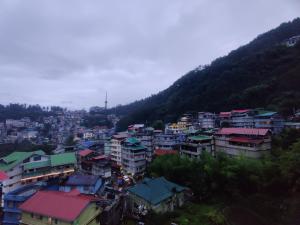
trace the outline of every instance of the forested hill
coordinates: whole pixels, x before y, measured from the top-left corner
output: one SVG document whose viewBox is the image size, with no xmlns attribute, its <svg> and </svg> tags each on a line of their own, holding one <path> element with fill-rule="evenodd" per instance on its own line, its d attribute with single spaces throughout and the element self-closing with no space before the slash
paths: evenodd
<svg viewBox="0 0 300 225">
<path fill-rule="evenodd" d="M 196 69 L 183 76 L 167 89 L 155 95 L 139 101 L 112 109 L 121 115 L 125 115 L 120 121 L 118 125 L 118 129 L 124 129 L 128 124 L 150 122 L 157 119 L 161 119 L 167 122 L 176 120 L 180 114 L 189 111 L 212 111 L 217 112 L 230 109 L 244 107 L 248 108 L 261 107 L 277 110 L 287 115 L 295 108 L 300 108 L 300 43 L 293 47 L 287 47 L 281 43 L 294 35 L 300 35 L 300 17 L 290 22 L 281 24 L 279 27 L 259 36 L 250 43 L 235 50 L 226 56 L 217 59 L 203 69 Z"/>
</svg>

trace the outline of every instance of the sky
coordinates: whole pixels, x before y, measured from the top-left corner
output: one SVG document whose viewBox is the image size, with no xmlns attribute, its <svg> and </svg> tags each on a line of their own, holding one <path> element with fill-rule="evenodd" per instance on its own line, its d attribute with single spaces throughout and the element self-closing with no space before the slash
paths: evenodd
<svg viewBox="0 0 300 225">
<path fill-rule="evenodd" d="M 166 88 L 187 72 L 201 65 L 208 64 L 217 57 L 223 56 L 240 46 L 246 44 L 257 36 L 281 24 L 300 16 L 300 0 L 295 0 L 145 0 L 0 0 L 0 104 L 16 103 L 39 104 L 44 106 L 57 105 L 73 109 L 88 108 L 95 105 L 104 106 L 105 92 L 108 92 L 108 107 L 125 104 L 154 94 Z"/>
</svg>

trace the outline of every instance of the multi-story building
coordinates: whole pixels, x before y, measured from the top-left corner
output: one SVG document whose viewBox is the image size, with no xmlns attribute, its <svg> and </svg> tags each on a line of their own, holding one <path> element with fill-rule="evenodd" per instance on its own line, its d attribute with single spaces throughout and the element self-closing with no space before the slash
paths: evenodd
<svg viewBox="0 0 300 225">
<path fill-rule="evenodd" d="M 76 158 L 74 153 L 66 153 L 54 155 L 46 155 L 43 151 L 39 150 L 40 151 L 28 152 L 14 152 L 7 156 L 0 159 L 0 171 L 5 172 L 8 178 L 3 184 L 2 190 L 2 194 L 5 194 L 9 192 L 13 191 L 22 186 L 26 184 L 34 183 L 38 181 L 42 181 L 51 178 L 59 176 L 65 176 L 70 174 L 74 172 L 76 163 Z"/>
<path fill-rule="evenodd" d="M 147 162 L 151 162 L 153 157 L 154 146 L 153 144 L 154 140 L 154 136 L 153 133 L 154 129 L 149 127 L 147 128 L 146 128 L 141 131 L 136 133 L 135 136 L 141 143 L 141 144 L 147 148 L 146 154 L 146 158 Z"/>
<path fill-rule="evenodd" d="M 216 127 L 216 115 L 215 113 L 205 112 L 199 112 L 198 115 L 198 119 L 199 127 L 203 129 L 212 129 Z"/>
<path fill-rule="evenodd" d="M 198 135 L 196 136 L 191 136 L 187 138 L 186 142 L 180 145 L 180 155 L 192 159 L 199 159 L 202 153 L 205 152 L 212 154 L 213 154 L 213 138 L 209 136 L 202 135 Z"/>
<path fill-rule="evenodd" d="M 94 196 L 86 195 L 82 195 L 78 190 L 74 189 L 74 190 L 70 192 L 48 191 L 40 191 L 31 197 L 19 206 L 22 211 L 21 222 L 20 224 L 25 225 L 37 225 L 54 224 L 73 225 L 100 224 L 100 215 L 103 209 L 97 204 L 97 200 Z"/>
<path fill-rule="evenodd" d="M 176 148 L 176 147 L 179 143 L 179 141 L 176 135 L 174 134 L 165 134 L 161 133 L 154 136 L 154 141 L 155 149 L 163 149 L 172 150 Z"/>
<path fill-rule="evenodd" d="M 273 134 L 277 134 L 281 132 L 283 130 L 285 121 L 284 120 L 277 112 L 262 112 L 264 113 L 257 114 L 254 118 L 255 127 L 258 128 L 263 128 L 271 130 Z"/>
<path fill-rule="evenodd" d="M 247 109 L 241 109 L 239 110 L 233 110 L 231 111 L 231 115 L 230 126 L 233 127 L 254 128 L 254 114 L 253 110 Z"/>
<path fill-rule="evenodd" d="M 122 144 L 122 167 L 125 172 L 125 173 L 133 175 L 137 174 L 141 174 L 145 171 L 146 167 L 146 154 L 147 148 L 143 146 L 139 140 L 135 138 L 131 137 L 132 138 L 127 138 Z"/>
<path fill-rule="evenodd" d="M 111 177 L 111 164 L 110 159 L 109 157 L 105 155 L 100 155 L 98 152 L 88 149 L 84 150 L 83 150 L 78 153 L 78 167 L 79 171 L 85 174 L 99 176 L 106 179 Z"/>
<path fill-rule="evenodd" d="M 121 145 L 124 140 L 128 137 L 128 135 L 127 133 L 123 133 L 121 134 L 113 135 L 111 139 L 110 150 L 111 148 L 111 160 L 115 165 L 120 166 L 121 166 L 122 162 L 121 161 L 122 146 Z"/>
<path fill-rule="evenodd" d="M 247 157 L 254 158 L 259 158 L 270 153 L 271 147 L 271 134 L 270 130 L 266 129 L 252 128 L 222 128 L 214 135 L 215 147 L 215 153 L 223 152 L 231 156 L 236 156 L 243 155 Z"/>
<path fill-rule="evenodd" d="M 74 173 L 77 162 L 76 157 L 74 152 L 68 152 L 70 153 L 65 153 L 53 155 L 46 155 L 42 157 L 33 158 L 34 161 L 31 161 L 32 157 L 28 162 L 23 163 L 23 171 L 21 181 L 22 184 L 26 184 L 41 181 L 46 181 L 50 178 L 61 177 L 67 177 Z"/>
</svg>

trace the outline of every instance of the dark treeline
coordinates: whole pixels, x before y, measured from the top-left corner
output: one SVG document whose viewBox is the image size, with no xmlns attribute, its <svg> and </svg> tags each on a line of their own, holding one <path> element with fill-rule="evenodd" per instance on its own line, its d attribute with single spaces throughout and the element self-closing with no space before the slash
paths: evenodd
<svg viewBox="0 0 300 225">
<path fill-rule="evenodd" d="M 240 194 L 250 194 L 258 192 L 263 192 L 276 195 L 284 195 L 290 192 L 300 191 L 300 130 L 285 130 L 281 135 L 274 137 L 273 147 L 271 156 L 266 157 L 261 160 L 251 159 L 244 157 L 238 157 L 232 158 L 220 153 L 217 157 L 213 157 L 209 154 L 204 154 L 200 160 L 191 160 L 187 158 L 183 158 L 177 155 L 169 155 L 156 158 L 149 168 L 149 173 L 154 176 L 164 176 L 169 179 L 180 184 L 189 186 L 200 199 L 210 197 L 216 194 L 223 194 L 227 195 Z"/>
<path fill-rule="evenodd" d="M 167 89 L 157 94 L 145 99 L 123 106 L 115 107 L 112 111 L 124 116 L 118 124 L 119 131 L 125 128 L 128 124 L 149 122 L 161 119 L 165 122 L 170 122 L 176 120 L 180 114 L 189 111 L 209 111 L 216 112 L 245 107 L 248 108 L 254 108 L 261 107 L 281 112 L 284 116 L 292 113 L 294 109 L 300 108 L 300 44 L 289 49 L 281 43 L 288 38 L 300 34 L 300 19 L 298 18 L 291 22 L 283 24 L 277 28 L 257 37 L 257 38 L 248 44 L 233 51 L 227 56 L 217 59 L 209 65 L 200 70 L 194 70 L 188 73 L 177 81 Z"/>
<path fill-rule="evenodd" d="M 20 119 L 26 117 L 28 117 L 33 120 L 37 120 L 42 117 L 45 116 L 55 115 L 56 113 L 64 111 L 64 109 L 60 107 L 56 106 L 47 107 L 43 107 L 39 105 L 16 104 L 2 105 L 0 104 L 0 121 L 4 121 L 7 119 Z"/>
</svg>

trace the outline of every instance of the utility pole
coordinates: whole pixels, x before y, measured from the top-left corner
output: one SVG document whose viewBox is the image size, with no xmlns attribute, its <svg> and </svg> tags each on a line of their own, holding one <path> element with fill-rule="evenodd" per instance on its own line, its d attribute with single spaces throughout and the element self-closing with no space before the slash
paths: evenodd
<svg viewBox="0 0 300 225">
<path fill-rule="evenodd" d="M 107 110 L 107 103 L 108 105 L 107 97 L 107 93 L 106 91 L 105 102 L 105 110 Z"/>
</svg>

